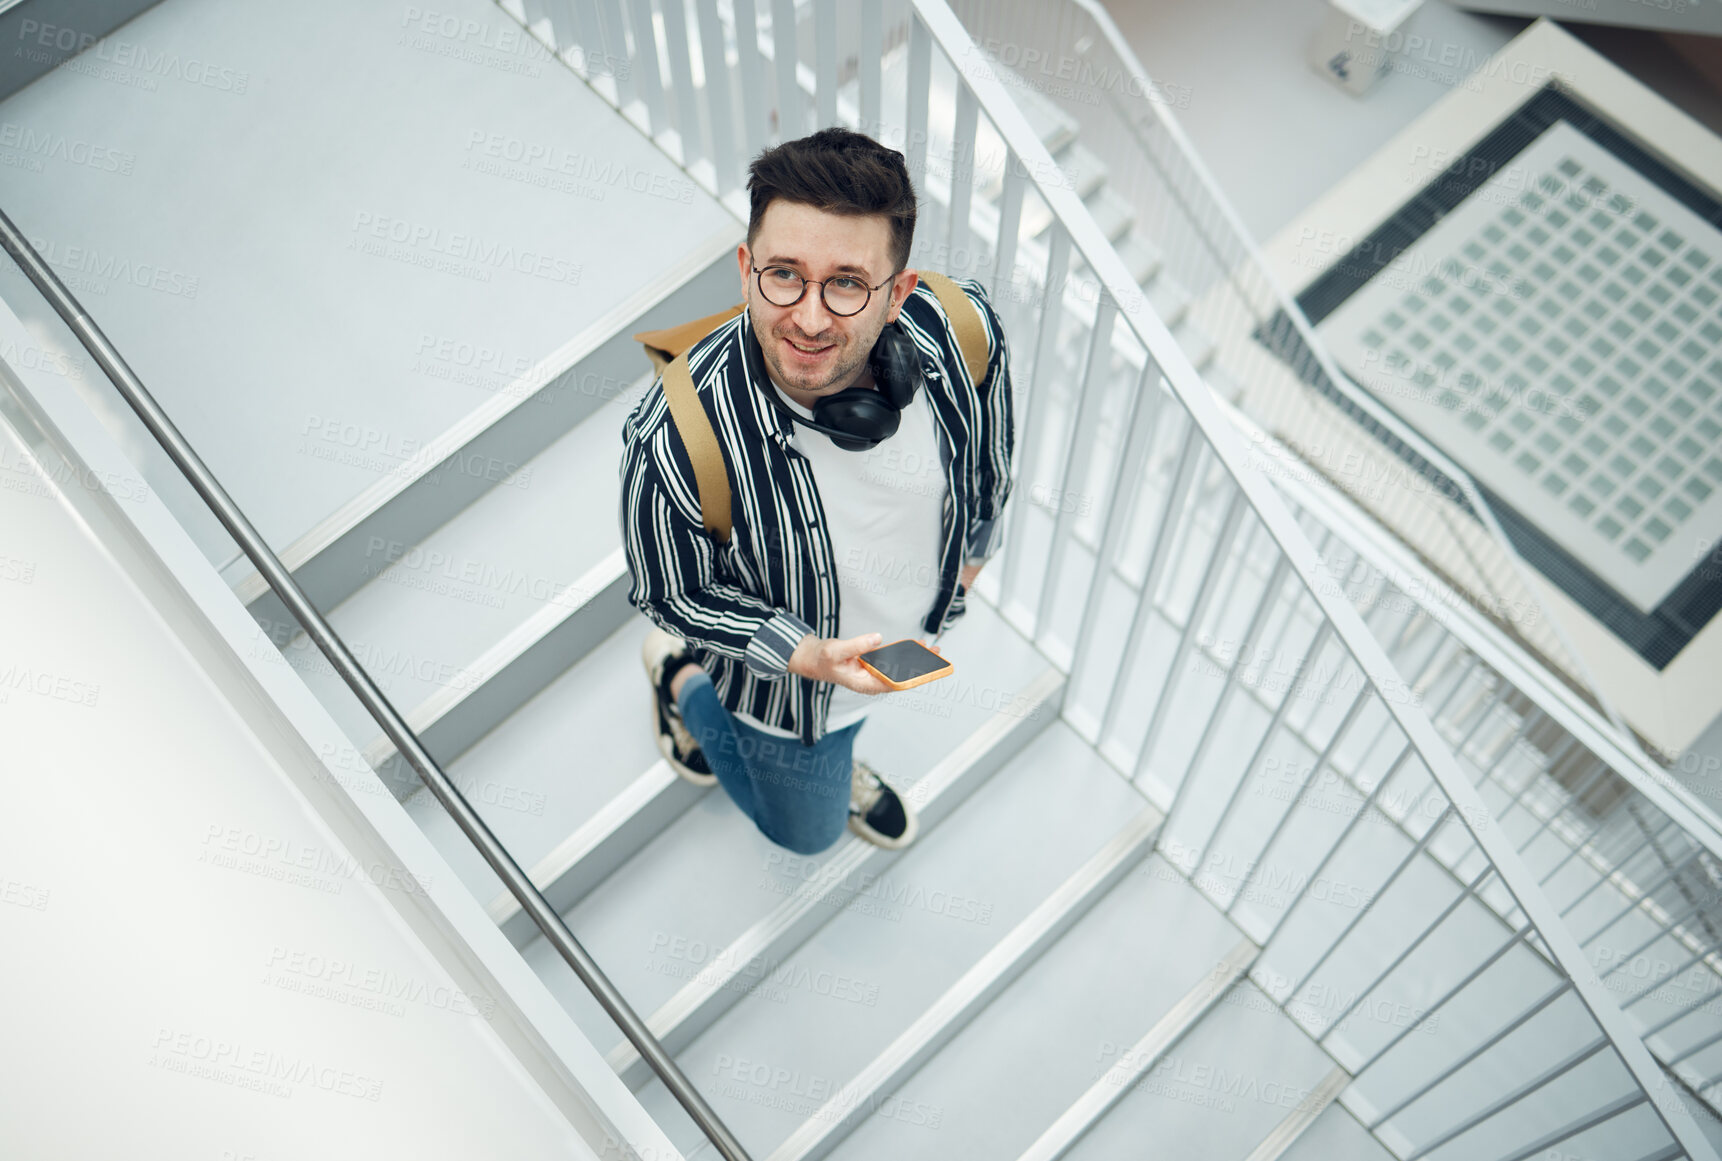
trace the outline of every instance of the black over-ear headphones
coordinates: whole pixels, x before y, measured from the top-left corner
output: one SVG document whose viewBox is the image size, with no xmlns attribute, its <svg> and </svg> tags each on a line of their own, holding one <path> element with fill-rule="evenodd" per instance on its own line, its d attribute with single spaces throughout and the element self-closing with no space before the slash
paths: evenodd
<svg viewBox="0 0 1722 1161">
<path fill-rule="evenodd" d="M 857 384 L 816 401 L 811 421 L 785 405 L 761 364 L 755 363 L 759 379 L 766 385 L 774 403 L 795 422 L 829 436 L 837 447 L 851 451 L 868 451 L 897 432 L 901 412 L 909 406 L 924 379 L 916 345 L 897 321 L 887 324 L 869 354 L 868 363 L 877 391 Z M 746 329 L 749 350 L 758 355 L 758 344 L 751 327 Z"/>
</svg>

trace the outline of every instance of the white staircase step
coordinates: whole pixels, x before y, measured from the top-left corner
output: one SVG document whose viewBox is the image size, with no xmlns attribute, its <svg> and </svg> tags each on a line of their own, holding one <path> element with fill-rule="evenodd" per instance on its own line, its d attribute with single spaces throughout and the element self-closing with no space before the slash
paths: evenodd
<svg viewBox="0 0 1722 1161">
<path fill-rule="evenodd" d="M 1243 391 L 1243 384 L 1217 360 L 1211 360 L 1203 370 L 1203 379 L 1216 394 L 1230 403 L 1236 405 Z"/>
<path fill-rule="evenodd" d="M 1180 999 L 1176 1005 L 1113 1063 L 1068 1110 L 1021 1155 L 1020 1161 L 1053 1161 L 1068 1154 L 1130 1090 L 1140 1087 L 1166 1064 L 1178 1063 L 1169 1054 L 1243 977 L 1259 949 L 1246 938 L 1229 951 L 1211 973 Z"/>
<path fill-rule="evenodd" d="M 488 0 L 453 0 L 432 12 L 309 0 L 282 11 L 267 35 L 204 1 L 150 6 L 124 32 L 154 60 L 207 62 L 226 84 L 198 84 L 176 73 L 148 92 L 108 80 L 109 67 L 56 69 L 5 100 L 3 119 L 51 140 L 98 141 L 115 156 L 136 160 L 134 177 L 122 180 L 96 166 L 63 163 L 8 187 L 6 211 L 33 237 L 52 240 L 63 271 L 79 263 L 69 252 L 100 256 L 107 270 L 153 270 L 158 278 L 93 277 L 84 304 L 273 547 L 290 546 L 494 397 L 516 365 L 528 369 L 720 231 L 740 232 L 732 216 Z M 233 547 L 200 502 L 174 513 L 219 567 Z M 120 65 L 132 80 L 155 79 Z"/>
<path fill-rule="evenodd" d="M 1130 273 L 1138 285 L 1145 285 L 1159 272 L 1163 257 L 1161 250 L 1139 229 L 1134 229 L 1115 246 Z"/>
<path fill-rule="evenodd" d="M 712 792 L 676 820 L 567 914 L 570 924 L 671 1049 L 693 1036 L 738 997 L 738 992 L 697 980 L 685 961 L 662 961 L 652 954 L 671 946 L 700 946 L 709 958 L 732 946 L 747 948 L 741 961 L 722 960 L 724 970 L 744 971 L 753 955 L 786 955 L 787 947 L 774 947 L 773 930 L 799 942 L 834 912 L 830 906 L 809 908 L 798 901 L 797 891 L 823 867 L 847 859 L 876 874 L 898 856 L 847 837 L 821 856 L 806 861 L 768 842 L 721 793 Z M 941 647 L 956 665 L 953 676 L 899 695 L 886 695 L 856 738 L 856 751 L 914 802 L 929 830 L 1014 750 L 1018 730 L 1032 735 L 1054 718 L 1061 685 L 1042 657 L 977 600 L 963 621 L 946 634 Z M 619 1040 L 609 1023 L 558 957 L 539 939 L 522 951 L 600 1047 L 609 1048 Z M 641 674 L 636 691 L 644 707 L 647 686 Z M 1034 689 L 1051 702 L 1025 700 Z"/>
<path fill-rule="evenodd" d="M 1281 1161 L 1393 1161 L 1393 1156 L 1341 1106 L 1329 1105 L 1314 1122 L 1281 1156 Z"/>
<path fill-rule="evenodd" d="M 1192 364 L 1197 370 L 1205 373 L 1217 350 L 1217 343 L 1211 336 L 1191 319 L 1187 314 L 1173 330 L 1173 336 Z"/>
<path fill-rule="evenodd" d="M 1080 197 L 1086 199 L 1100 189 L 1107 180 L 1109 169 L 1104 160 L 1079 140 L 1071 141 L 1054 159 L 1067 180 L 1071 189 Z"/>
<path fill-rule="evenodd" d="M 1093 899 L 1147 853 L 1160 817 L 1061 723 L 1027 744 L 935 833 L 905 852 L 854 903 L 763 976 L 760 990 L 741 1001 L 677 1056 L 688 1075 L 719 1079 L 711 1098 L 719 1112 L 756 1153 L 779 1161 L 819 1156 L 870 1103 L 889 1095 L 888 1078 L 929 1055 L 955 1030 L 951 1022 L 977 1009 Z M 831 1079 L 843 1091 L 836 1106 L 771 1101 L 772 1090 L 741 1078 L 758 1064 Z M 810 984 L 829 977 L 855 980 L 854 995 L 833 998 Z M 648 1111 L 662 1115 L 671 1101 L 655 1081 L 640 1092 Z M 1098 859 L 1102 865 L 1085 878 L 1078 872 Z"/>
<path fill-rule="evenodd" d="M 1018 1156 L 1190 990 L 1200 985 L 1239 942 L 1240 933 L 1158 856 L 1150 856 L 1132 871 L 932 1059 L 899 1086 L 896 1105 L 882 1102 L 831 1155 L 844 1161 L 888 1157 L 905 1160 L 952 1157 L 952 1142 L 962 1142 L 962 1156 L 1009 1158 Z"/>
<path fill-rule="evenodd" d="M 1135 220 L 1135 208 L 1110 186 L 1105 186 L 1084 200 L 1105 238 L 1115 243 L 1130 230 Z"/>
<path fill-rule="evenodd" d="M 1131 228 L 1135 217 L 1135 208 L 1108 186 L 1103 186 L 1083 200 L 1105 238 L 1115 243 L 1122 239 Z M 1024 216 L 1024 235 L 1032 229 L 1034 238 L 1043 240 L 1052 223 L 1052 216 L 1041 203 L 1032 207 L 1025 205 Z M 1072 249 L 1071 263 L 1073 270 L 1083 264 L 1080 254 Z"/>
<path fill-rule="evenodd" d="M 1291 1021 L 1276 1009 L 1252 982 L 1240 982 L 1168 1054 L 1159 1060 L 1066 1155 L 1074 1161 L 1097 1161 L 1131 1155 L 1131 1148 L 1144 1140 L 1153 1140 L 1160 1155 L 1171 1157 L 1243 1157 L 1302 1099 L 1317 1088 L 1332 1069 L 1332 1061 Z"/>
<path fill-rule="evenodd" d="M 605 312 L 571 322 L 565 341 L 532 366 L 477 343 L 425 340 L 416 364 L 428 375 L 452 378 L 473 388 L 476 405 L 454 425 L 416 447 L 412 469 L 391 472 L 281 553 L 299 583 L 320 609 L 333 608 L 351 596 L 375 574 L 377 543 L 417 544 L 500 483 L 492 465 L 525 464 L 632 385 L 645 365 L 631 334 L 707 313 L 710 303 L 733 292 L 733 252 L 740 230 L 724 227 L 657 272 L 653 279 L 607 305 Z M 262 624 L 298 627 L 260 577 L 242 562 L 226 571 L 238 595 Z"/>
<path fill-rule="evenodd" d="M 682 1047 L 727 1010 L 752 981 L 778 963 L 846 906 L 870 908 L 869 887 L 894 864 L 895 856 L 852 839 L 814 872 L 806 859 L 792 864 L 800 873 L 800 883 L 780 892 L 789 897 L 727 945 L 717 960 L 719 964 L 692 981 L 652 1014 L 652 1027 L 672 1050 Z M 921 827 L 929 829 L 954 810 L 1040 727 L 1034 721 L 999 714 L 925 775 L 909 792 L 919 804 Z M 1024 692 L 1036 710 L 1044 708 L 1050 718 L 1062 693 L 1062 678 L 1049 670 Z M 610 1054 L 611 1063 L 630 1084 L 645 1084 L 650 1078 L 632 1046 L 622 1045 Z"/>
<path fill-rule="evenodd" d="M 515 859 L 530 872 L 554 849 L 646 773 L 663 765 L 651 735 L 651 697 L 639 652 L 650 625 L 637 616 L 511 714 L 506 721 L 445 768 Z M 505 889 L 429 791 L 422 789 L 405 802 L 407 810 L 479 900 L 489 904 Z M 698 798 L 699 789 L 675 779 L 677 783 Z"/>
<path fill-rule="evenodd" d="M 1050 153 L 1056 157 L 1067 145 L 1076 139 L 1079 129 L 1076 121 L 1053 101 L 1040 93 L 1028 81 L 994 60 L 989 62 L 993 70 L 1005 78 L 1009 93 L 1024 114 L 1034 132 Z"/>
<path fill-rule="evenodd" d="M 1175 328 L 1182 320 L 1191 303 L 1192 298 L 1188 290 L 1167 271 L 1161 270 L 1152 282 L 1144 287 L 1150 305 L 1168 328 Z"/>
<path fill-rule="evenodd" d="M 1078 140 L 1072 140 L 1055 159 L 1070 188 L 1081 198 L 1086 200 L 1101 189 L 1107 178 L 1108 169 L 1104 161 Z M 1025 198 L 1018 237 L 1037 237 L 1052 220 L 1052 213 L 1042 198 L 1036 196 Z M 981 191 L 982 196 L 995 201 L 1002 193 L 1002 178 Z"/>
<path fill-rule="evenodd" d="M 1281 1161 L 1299 1140 L 1307 1134 L 1332 1105 L 1333 1101 L 1351 1079 L 1344 1070 L 1336 1066 L 1329 1073 L 1327 1077 L 1297 1103 L 1290 1113 L 1274 1128 L 1250 1154 L 1244 1161 Z"/>
<path fill-rule="evenodd" d="M 373 578 L 327 616 L 393 703 L 415 727 L 427 727 L 490 675 L 473 665 L 524 626 L 538 621 L 545 632 L 592 602 L 618 575 L 620 426 L 650 378 L 602 405 L 595 413 L 416 545 L 372 538 L 367 567 Z M 282 651 L 360 747 L 373 753 L 381 731 L 302 633 Z M 611 623 L 600 627 L 605 635 L 614 628 L 619 610 L 606 608 Z"/>
</svg>

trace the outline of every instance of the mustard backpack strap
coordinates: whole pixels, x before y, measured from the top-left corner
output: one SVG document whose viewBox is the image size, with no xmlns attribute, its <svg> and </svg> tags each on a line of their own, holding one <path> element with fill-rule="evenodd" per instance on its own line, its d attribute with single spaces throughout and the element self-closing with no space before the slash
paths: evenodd
<svg viewBox="0 0 1722 1161">
<path fill-rule="evenodd" d="M 719 544 L 728 544 L 731 528 L 731 496 L 722 453 L 708 416 L 698 398 L 685 350 L 667 364 L 663 374 L 664 389 L 673 421 L 687 449 L 694 470 L 703 523 L 707 531 Z"/>
<path fill-rule="evenodd" d="M 950 321 L 971 380 L 977 387 L 983 382 L 988 372 L 990 353 L 985 326 L 974 303 L 952 279 L 942 273 L 922 270 L 917 272 L 920 280 L 928 284 L 933 291 Z"/>
</svg>

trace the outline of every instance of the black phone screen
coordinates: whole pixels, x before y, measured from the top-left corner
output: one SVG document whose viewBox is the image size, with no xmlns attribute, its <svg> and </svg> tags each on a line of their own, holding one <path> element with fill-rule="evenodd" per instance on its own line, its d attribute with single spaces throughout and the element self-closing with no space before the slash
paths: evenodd
<svg viewBox="0 0 1722 1161">
<path fill-rule="evenodd" d="M 866 662 L 892 681 L 903 682 L 943 669 L 951 663 L 914 640 L 903 640 L 860 655 Z"/>
</svg>

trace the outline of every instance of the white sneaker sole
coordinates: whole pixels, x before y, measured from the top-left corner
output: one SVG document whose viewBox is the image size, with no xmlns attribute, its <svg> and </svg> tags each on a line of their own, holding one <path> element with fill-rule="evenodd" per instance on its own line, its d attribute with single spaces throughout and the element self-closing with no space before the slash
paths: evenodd
<svg viewBox="0 0 1722 1161">
<path fill-rule="evenodd" d="M 660 711 L 656 684 L 652 677 L 653 671 L 659 660 L 659 636 L 664 631 L 654 628 L 648 635 L 642 649 L 642 659 L 646 669 L 649 683 L 650 721 L 657 748 L 666 762 L 683 780 L 700 787 L 711 787 L 718 781 L 715 775 L 698 773 L 679 761 L 676 755 L 674 737 L 660 728 Z"/>
<path fill-rule="evenodd" d="M 896 838 L 890 838 L 877 831 L 865 822 L 863 815 L 851 814 L 848 819 L 848 829 L 859 837 L 876 846 L 889 850 L 899 850 L 911 844 L 918 834 L 918 816 L 905 799 L 903 805 L 906 822 L 904 833 Z"/>
</svg>

